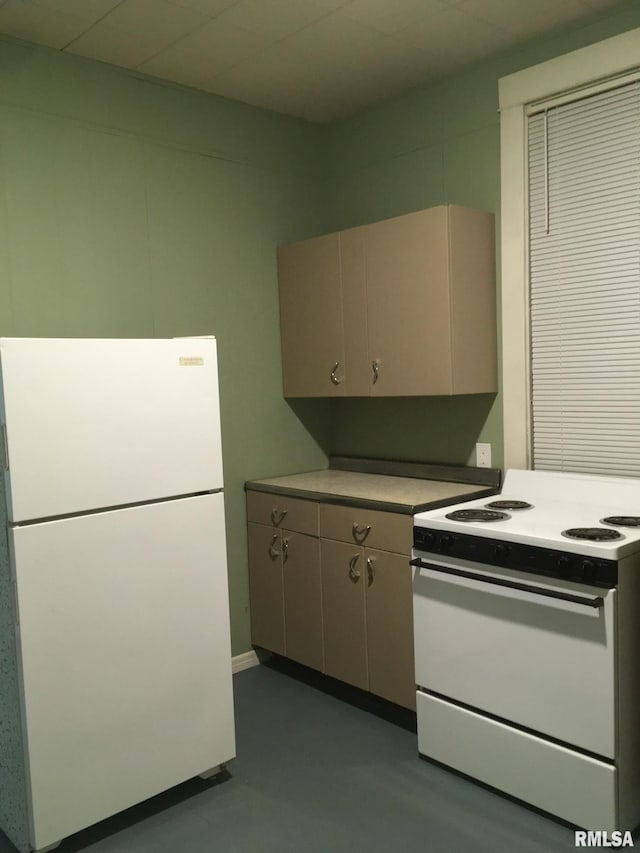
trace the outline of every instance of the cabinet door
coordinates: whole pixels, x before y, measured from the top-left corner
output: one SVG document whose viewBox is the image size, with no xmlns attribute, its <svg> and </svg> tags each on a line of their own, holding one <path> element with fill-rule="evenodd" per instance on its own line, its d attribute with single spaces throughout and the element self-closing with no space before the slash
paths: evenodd
<svg viewBox="0 0 640 853">
<path fill-rule="evenodd" d="M 431 394 L 448 394 L 452 392 L 451 341 L 448 274 L 448 243 L 447 208 L 442 206 L 371 224 L 365 229 L 365 247 L 367 267 L 367 306 L 369 358 L 377 364 L 377 380 L 371 386 L 371 396 Z"/>
<path fill-rule="evenodd" d="M 317 670 L 324 671 L 323 634 L 322 623 L 322 599 L 320 561 L 320 545 L 318 539 L 305 535 L 284 530 L 282 535 L 285 625 L 287 657 Z"/>
<path fill-rule="evenodd" d="M 345 396 L 344 375 L 345 365 L 340 262 L 340 241 L 338 233 L 334 233 L 278 248 L 278 268 L 283 377 L 283 392 L 285 397 Z"/>
<path fill-rule="evenodd" d="M 413 634 L 412 579 L 408 556 L 369 549 L 365 549 L 366 600 L 369 690 L 373 693 L 407 708 L 415 709 L 414 642 Z"/>
<path fill-rule="evenodd" d="M 461 394 L 497 391 L 497 341 L 496 318 L 494 219 L 492 214 L 451 205 L 449 209 L 451 285 L 453 393 Z"/>
<path fill-rule="evenodd" d="M 364 549 L 340 542 L 329 540 L 321 540 L 321 550 L 325 670 L 327 674 L 362 689 L 368 689 L 365 602 L 365 590 L 366 576 L 364 564 Z"/>
<path fill-rule="evenodd" d="M 259 524 L 248 522 L 248 550 L 249 570 L 251 639 L 253 644 L 282 655 L 286 654 L 284 620 L 284 605 L 282 559 L 282 543 L 281 532 L 274 528 Z"/>
<path fill-rule="evenodd" d="M 340 232 L 340 254 L 345 363 L 345 395 L 350 396 L 369 396 L 370 392 L 372 372 L 368 352 L 366 286 L 365 227 L 357 227 Z"/>
</svg>

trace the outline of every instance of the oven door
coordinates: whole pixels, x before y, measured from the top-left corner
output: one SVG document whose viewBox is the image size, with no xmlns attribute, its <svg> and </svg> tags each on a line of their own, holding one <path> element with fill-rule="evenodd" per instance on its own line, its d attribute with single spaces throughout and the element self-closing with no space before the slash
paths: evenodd
<svg viewBox="0 0 640 853">
<path fill-rule="evenodd" d="M 416 552 L 414 563 L 414 622 L 416 681 L 418 688 L 562 742 L 611 759 L 615 758 L 615 639 L 616 591 L 557 581 L 506 569 L 484 566 L 457 559 L 444 560 Z"/>
</svg>

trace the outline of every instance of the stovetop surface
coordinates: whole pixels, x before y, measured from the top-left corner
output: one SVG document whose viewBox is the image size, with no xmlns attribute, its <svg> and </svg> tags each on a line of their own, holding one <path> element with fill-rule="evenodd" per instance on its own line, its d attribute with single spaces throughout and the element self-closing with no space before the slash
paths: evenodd
<svg viewBox="0 0 640 853">
<path fill-rule="evenodd" d="M 603 519 L 612 516 L 640 516 L 640 480 L 550 472 L 509 470 L 506 474 L 501 493 L 493 498 L 478 499 L 421 513 L 415 516 L 414 523 L 419 526 L 450 532 L 524 543 L 537 546 L 610 559 L 615 559 L 640 550 L 640 528 L 604 524 Z M 508 515 L 506 519 L 474 521 L 456 520 L 446 517 L 459 510 L 487 509 L 487 504 L 497 500 L 525 501 L 532 504 L 531 509 L 500 509 L 499 513 Z M 568 538 L 563 532 L 573 528 L 598 528 L 608 531 L 617 530 L 622 538 L 600 541 Z"/>
</svg>

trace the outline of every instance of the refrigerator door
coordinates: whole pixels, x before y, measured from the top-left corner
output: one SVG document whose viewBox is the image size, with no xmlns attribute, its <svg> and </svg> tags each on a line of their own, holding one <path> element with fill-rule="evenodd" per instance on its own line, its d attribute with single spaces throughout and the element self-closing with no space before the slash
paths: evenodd
<svg viewBox="0 0 640 853">
<path fill-rule="evenodd" d="M 0 338 L 0 366 L 1 372 L 0 419 L 6 422 L 9 476 L 7 480 L 9 519 L 13 523 L 223 488 L 216 346 L 214 338 L 187 338 L 167 340 L 133 340 L 34 339 Z"/>
<path fill-rule="evenodd" d="M 233 758 L 235 753 L 223 496 L 219 493 L 32 525 L 9 531 L 18 602 L 18 646 L 22 675 L 23 718 L 28 767 L 32 846 L 38 849 Z"/>
</svg>

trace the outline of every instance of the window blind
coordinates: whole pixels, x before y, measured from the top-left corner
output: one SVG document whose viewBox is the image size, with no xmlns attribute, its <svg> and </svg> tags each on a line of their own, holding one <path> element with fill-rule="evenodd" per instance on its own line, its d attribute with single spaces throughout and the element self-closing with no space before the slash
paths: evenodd
<svg viewBox="0 0 640 853">
<path fill-rule="evenodd" d="M 530 315 L 532 434 L 534 468 L 640 476 L 640 85 L 633 83 L 532 115 L 528 118 Z"/>
</svg>

